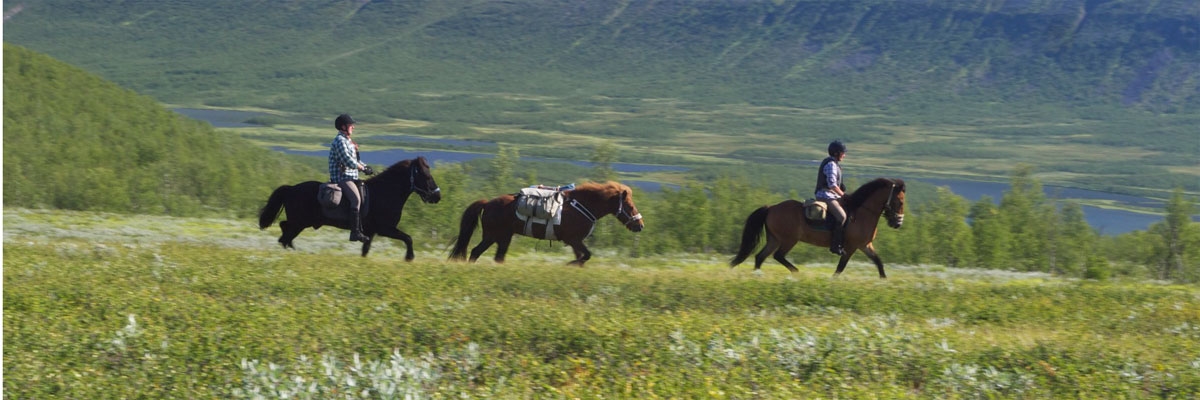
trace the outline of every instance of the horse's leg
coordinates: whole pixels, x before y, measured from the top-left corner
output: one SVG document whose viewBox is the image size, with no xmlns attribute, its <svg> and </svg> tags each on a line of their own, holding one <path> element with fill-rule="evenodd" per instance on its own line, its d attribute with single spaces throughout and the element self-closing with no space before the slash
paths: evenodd
<svg viewBox="0 0 1200 400">
<path fill-rule="evenodd" d="M 511 243 L 513 236 L 510 235 L 506 237 L 501 237 L 496 240 L 497 250 L 494 259 L 497 263 L 503 263 L 507 252 Z"/>
<path fill-rule="evenodd" d="M 470 262 L 475 262 L 479 258 L 481 254 L 489 248 L 495 241 L 491 236 L 484 232 L 481 242 L 475 247 L 471 251 L 469 259 Z"/>
<path fill-rule="evenodd" d="M 586 261 L 590 259 L 591 254 L 588 248 L 584 244 L 582 240 L 576 240 L 565 242 L 571 246 L 576 256 L 576 259 L 568 263 L 568 265 L 576 265 L 583 267 Z"/>
<path fill-rule="evenodd" d="M 767 257 L 778 249 L 780 244 L 776 237 L 768 231 L 766 236 L 765 245 L 755 257 L 755 270 L 759 270 Z"/>
<path fill-rule="evenodd" d="M 874 248 L 872 243 L 868 243 L 867 245 L 863 247 L 864 254 L 866 254 L 875 264 L 878 270 L 881 279 L 886 279 L 887 277 L 884 271 L 884 267 L 882 262 L 880 258 Z"/>
<path fill-rule="evenodd" d="M 278 241 L 284 248 L 289 248 L 294 249 L 293 240 L 300 234 L 304 227 L 295 228 L 286 220 L 279 223 L 282 233 Z"/>
<path fill-rule="evenodd" d="M 787 253 L 793 248 L 796 243 L 792 242 L 793 243 L 784 243 L 780 245 L 778 250 L 774 252 L 774 259 L 786 267 L 790 272 L 795 273 L 799 270 L 789 261 L 786 258 Z"/>
<path fill-rule="evenodd" d="M 845 254 L 840 257 L 838 265 L 836 270 L 833 277 L 835 277 L 842 273 L 847 264 L 851 257 L 854 252 L 854 248 L 846 248 Z"/>
<path fill-rule="evenodd" d="M 362 243 L 361 254 L 362 257 L 366 257 L 369 252 L 371 245 L 372 241 L 374 240 L 375 234 L 368 234 L 364 233 L 368 238 L 368 240 Z"/>
<path fill-rule="evenodd" d="M 384 229 L 378 232 L 379 235 L 401 241 L 406 245 L 405 261 L 411 262 L 415 257 L 413 247 L 413 242 L 411 236 L 404 232 L 394 227 L 389 227 L 391 228 Z M 365 258 L 368 248 L 369 250 L 369 242 L 363 244 L 363 255 Z"/>
</svg>

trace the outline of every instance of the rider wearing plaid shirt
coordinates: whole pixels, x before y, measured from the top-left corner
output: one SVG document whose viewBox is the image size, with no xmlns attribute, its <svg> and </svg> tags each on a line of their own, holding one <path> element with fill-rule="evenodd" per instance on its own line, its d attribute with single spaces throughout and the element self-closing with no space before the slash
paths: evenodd
<svg viewBox="0 0 1200 400">
<path fill-rule="evenodd" d="M 330 150 L 328 168 L 330 176 L 330 182 L 337 183 L 359 179 L 359 170 L 366 166 L 359 161 L 358 148 L 357 144 L 353 142 L 348 133 L 343 131 L 339 130 L 338 134 L 332 141 Z M 353 129 L 352 123 L 349 129 Z"/>
<path fill-rule="evenodd" d="M 369 175 L 373 173 L 370 167 L 360 161 L 357 144 L 351 139 L 353 133 L 355 122 L 349 114 L 340 114 L 334 122 L 339 134 L 331 142 L 328 166 L 329 166 L 330 182 L 337 183 L 342 190 L 343 196 L 349 204 L 351 216 L 350 241 L 369 242 L 370 238 L 363 233 L 360 210 L 362 202 L 359 175 L 360 170 Z"/>
<path fill-rule="evenodd" d="M 843 243 L 845 232 L 844 226 L 847 216 L 838 199 L 846 195 L 842 177 L 842 171 L 840 165 L 846 154 L 846 147 L 839 139 L 829 143 L 828 150 L 829 157 L 823 160 L 819 168 L 815 196 L 817 200 L 822 201 L 827 204 L 827 212 L 833 221 L 833 229 L 831 233 L 830 251 L 835 254 L 844 255 Z"/>
</svg>

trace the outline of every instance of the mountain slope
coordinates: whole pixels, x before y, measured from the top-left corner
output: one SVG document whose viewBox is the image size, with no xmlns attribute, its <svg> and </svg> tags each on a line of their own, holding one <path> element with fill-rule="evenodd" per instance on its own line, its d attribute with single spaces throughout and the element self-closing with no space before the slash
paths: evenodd
<svg viewBox="0 0 1200 400">
<path fill-rule="evenodd" d="M 340 102 L 357 103 L 350 93 L 367 88 L 379 92 L 439 89 L 558 93 L 579 89 L 616 95 L 674 96 L 798 103 L 810 106 L 846 104 L 872 108 L 882 103 L 903 104 L 908 97 L 926 96 L 983 101 L 1013 100 L 1073 104 L 1107 103 L 1166 111 L 1194 110 L 1200 103 L 1200 6 L 1190 1 L 945 1 L 691 1 L 679 0 L 607 2 L 565 1 L 377 1 L 291 2 L 181 1 L 104 3 L 59 1 L 29 3 L 5 28 L 8 39 L 93 70 L 127 87 L 163 99 L 220 102 L 224 91 L 235 89 L 253 92 L 261 105 L 276 108 L 300 108 L 288 99 L 303 90 L 321 91 L 337 101 L 307 106 L 324 112 Z"/>
<path fill-rule="evenodd" d="M 1200 118 L 1200 3 L 1191 0 L 1133 1 L 1071 0 L 942 1 L 822 0 L 737 1 L 645 0 L 612 1 L 486 0 L 358 0 L 90 2 L 43 0 L 29 3 L 5 25 L 6 40 L 47 53 L 163 102 L 180 105 L 283 110 L 322 119 L 346 111 L 377 127 L 403 119 L 399 133 L 517 144 L 529 155 L 585 158 L 600 139 L 615 142 L 626 162 L 783 165 L 821 157 L 821 147 L 834 137 L 853 142 L 857 162 L 874 173 L 945 174 L 976 179 L 1005 179 L 1016 163 L 1035 165 L 1047 183 L 1141 194 L 1165 193 L 1177 186 L 1200 192 L 1200 143 L 1194 136 Z"/>
<path fill-rule="evenodd" d="M 207 124 L 184 118 L 162 107 L 159 103 L 49 57 L 8 43 L 4 47 L 4 206 L 37 207 L 179 215 L 214 213 L 229 215 L 253 214 L 273 189 L 283 182 L 320 178 L 320 170 L 230 136 L 218 134 Z"/>
</svg>

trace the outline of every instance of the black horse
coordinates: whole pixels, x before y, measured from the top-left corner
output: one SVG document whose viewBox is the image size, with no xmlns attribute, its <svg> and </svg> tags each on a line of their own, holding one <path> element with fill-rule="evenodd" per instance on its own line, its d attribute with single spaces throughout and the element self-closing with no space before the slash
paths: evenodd
<svg viewBox="0 0 1200 400">
<path fill-rule="evenodd" d="M 377 175 L 364 181 L 366 214 L 362 217 L 363 233 L 373 239 L 376 234 L 402 241 L 407 247 L 405 261 L 414 259 L 412 237 L 397 228 L 405 204 L 411 193 L 416 192 L 425 203 L 437 203 L 441 198 L 440 190 L 432 176 L 429 164 L 423 156 L 415 159 L 400 161 Z M 278 241 L 286 248 L 294 248 L 292 241 L 306 228 L 318 229 L 322 226 L 327 225 L 349 230 L 351 222 L 345 219 L 334 219 L 325 215 L 318 201 L 318 192 L 321 182 L 309 181 L 294 185 L 279 186 L 271 195 L 259 215 L 259 229 L 266 229 L 276 220 L 281 210 L 286 209 L 288 219 L 280 222 L 282 234 Z M 366 256 L 370 249 L 370 241 L 362 244 L 362 257 Z"/>
</svg>

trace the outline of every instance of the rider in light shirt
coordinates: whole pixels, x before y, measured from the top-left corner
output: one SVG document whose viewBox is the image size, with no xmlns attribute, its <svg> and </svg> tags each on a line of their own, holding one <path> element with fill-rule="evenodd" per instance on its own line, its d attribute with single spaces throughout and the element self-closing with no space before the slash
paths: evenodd
<svg viewBox="0 0 1200 400">
<path fill-rule="evenodd" d="M 833 227 L 830 251 L 835 254 L 844 255 L 843 243 L 845 234 L 846 213 L 838 200 L 846 194 L 842 178 L 842 171 L 840 165 L 846 154 L 846 147 L 839 139 L 829 143 L 828 150 L 829 157 L 823 160 L 819 169 L 815 193 L 816 199 L 824 202 L 827 206 L 827 211 L 833 220 Z"/>
</svg>

